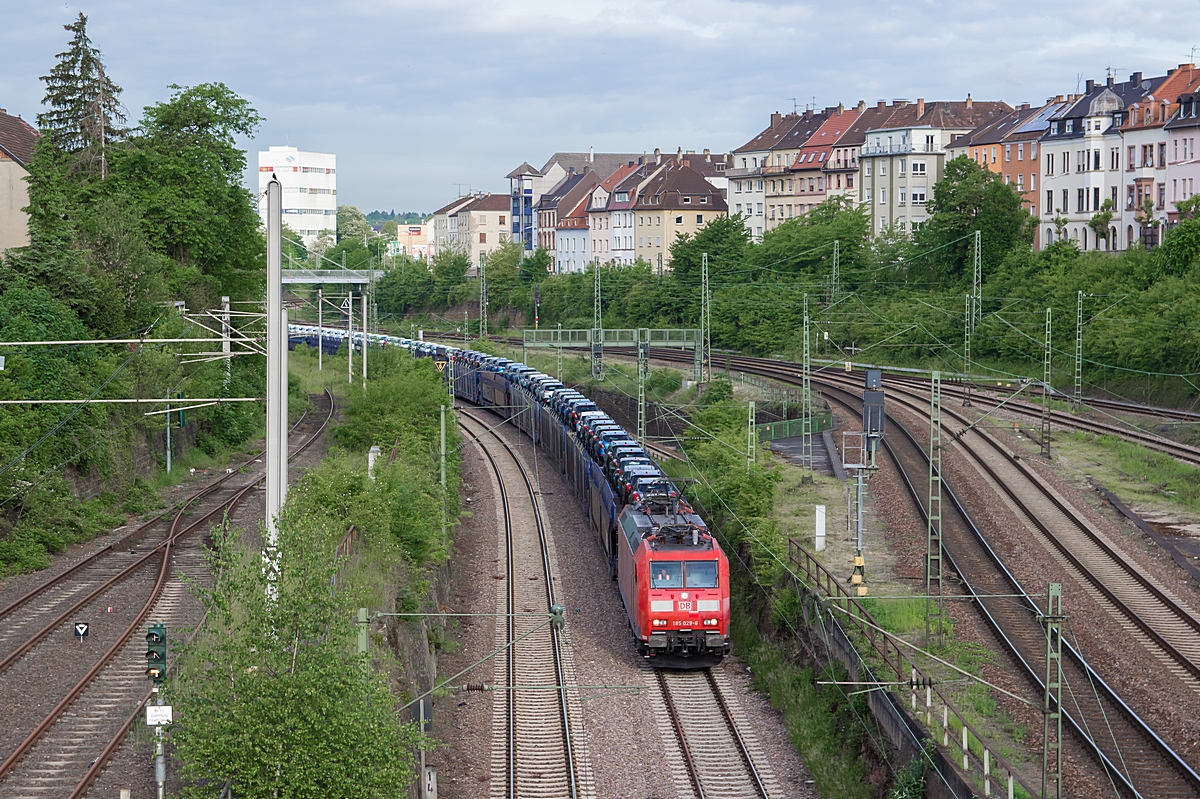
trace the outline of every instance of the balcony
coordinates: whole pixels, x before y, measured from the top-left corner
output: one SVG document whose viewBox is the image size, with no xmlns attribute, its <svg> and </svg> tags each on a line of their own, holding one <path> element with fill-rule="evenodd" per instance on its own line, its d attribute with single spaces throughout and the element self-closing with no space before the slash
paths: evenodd
<svg viewBox="0 0 1200 799">
<path fill-rule="evenodd" d="M 871 156 L 901 154 L 938 154 L 943 153 L 945 149 L 935 146 L 927 149 L 923 144 L 920 148 L 912 144 L 897 144 L 887 145 L 882 144 L 878 145 L 864 145 L 861 149 L 861 156 Z"/>
<path fill-rule="evenodd" d="M 762 167 L 761 171 L 763 175 L 774 175 L 785 174 L 791 170 L 791 163 L 781 165 L 774 165 Z"/>
<path fill-rule="evenodd" d="M 726 170 L 725 176 L 730 178 L 760 177 L 762 173 L 762 167 L 751 167 L 747 168 L 738 168 Z"/>
</svg>

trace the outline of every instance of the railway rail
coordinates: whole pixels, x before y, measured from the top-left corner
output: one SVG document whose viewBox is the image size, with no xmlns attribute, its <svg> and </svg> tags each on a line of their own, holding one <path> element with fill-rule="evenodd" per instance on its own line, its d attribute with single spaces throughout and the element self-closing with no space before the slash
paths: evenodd
<svg viewBox="0 0 1200 799">
<path fill-rule="evenodd" d="M 751 746 L 741 733 L 738 723 L 711 669 L 691 671 L 674 671 L 654 669 L 655 681 L 671 724 L 690 784 L 696 799 L 768 799 L 777 792 L 770 777 L 761 773 L 756 766 Z"/>
<path fill-rule="evenodd" d="M 990 462 L 961 437 L 958 441 L 969 456 L 977 460 L 1031 523 L 1040 528 L 1080 580 L 1102 596 L 1152 650 L 1157 643 L 1161 655 L 1181 678 L 1193 677 L 1195 662 L 1190 657 L 1196 642 L 1197 619 L 1122 558 L 1028 468 L 982 431 L 971 431 L 974 437 L 985 440 L 994 457 Z M 1065 678 L 1072 691 L 1064 703 L 1067 719 L 1078 740 L 1095 755 L 1117 788 L 1126 796 L 1195 796 L 1200 790 L 1200 776 L 1103 679 L 1073 647 L 1064 661 Z M 943 510 L 943 539 L 952 567 L 975 594 L 1025 594 L 1024 606 L 982 598 L 977 602 L 1003 647 L 1017 659 L 1021 669 L 1040 693 L 1045 664 L 1045 635 L 1035 617 L 1041 611 L 1011 574 L 947 484 L 948 502 Z M 895 436 L 884 440 L 922 514 L 926 499 L 918 487 L 927 475 L 928 461 L 918 442 L 893 418 L 892 429 L 906 432 L 898 444 Z M 812 381 L 826 386 L 828 396 L 858 414 L 862 399 L 853 391 L 859 387 L 836 374 L 823 374 Z M 746 359 L 737 368 L 787 383 L 800 384 L 800 377 L 785 366 Z M 1077 536 L 1066 542 L 1053 535 L 1039 516 L 1048 506 L 1076 527 Z M 904 400 L 891 391 L 888 398 L 920 416 L 929 412 L 914 389 L 904 389 Z M 1024 482 L 1035 485 L 1042 499 L 1032 508 L 1012 486 Z M 1070 547 L 1088 546 L 1093 574 Z M 1001 475 L 994 462 L 1002 456 L 1019 476 Z M 969 420 L 943 407 L 943 414 L 967 426 Z M 1173 638 L 1188 652 L 1183 653 L 1166 639 Z M 955 430 L 944 430 L 945 441 L 953 440 Z"/>
<path fill-rule="evenodd" d="M 546 527 L 535 484 L 513 447 L 486 420 L 459 406 L 460 426 L 482 451 L 499 486 L 504 534 L 500 559 L 505 565 L 505 582 L 502 608 L 507 617 L 498 627 L 497 646 L 506 647 L 502 673 L 503 698 L 496 704 L 502 711 L 494 714 L 494 740 L 503 744 L 493 749 L 492 797 L 582 797 L 595 795 L 589 769 L 577 745 L 579 716 L 566 688 L 572 676 L 560 632 L 546 625 L 537 630 L 538 618 L 556 603 L 554 576 Z M 485 437 L 494 440 L 499 447 L 485 445 Z M 515 482 L 524 490 L 510 490 Z"/>
<path fill-rule="evenodd" d="M 263 478 L 260 472 L 243 484 L 236 479 L 254 458 L 188 498 L 173 514 L 166 513 L 72 567 L 52 577 L 0 610 L 6 631 L 17 631 L 3 638 L 5 692 L 21 692 L 20 705 L 45 714 L 31 731 L 15 714 L 3 734 L 15 746 L 0 765 L 0 792 L 7 797 L 58 795 L 82 796 L 119 748 L 131 721 L 152 693 L 145 686 L 143 645 L 137 634 L 151 614 L 175 630 L 189 625 L 188 589 L 178 574 L 203 575 L 206 563 L 202 544 L 194 534 L 234 510 Z M 70 623 L 87 615 L 109 645 L 100 656 L 63 656 L 47 662 L 49 648 L 61 654 L 72 651 Z M 333 395 L 326 391 L 328 410 L 290 457 L 304 451 L 320 438 L 334 412 Z M 92 652 L 80 643 L 74 652 Z M 294 431 L 302 425 L 307 414 L 293 427 Z"/>
</svg>

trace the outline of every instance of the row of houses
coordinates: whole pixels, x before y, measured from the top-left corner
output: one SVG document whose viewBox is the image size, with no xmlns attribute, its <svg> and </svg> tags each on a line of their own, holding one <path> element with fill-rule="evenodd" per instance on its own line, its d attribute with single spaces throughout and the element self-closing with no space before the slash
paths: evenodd
<svg viewBox="0 0 1200 799">
<path fill-rule="evenodd" d="M 840 194 L 869 209 L 872 233 L 917 231 L 927 220 L 927 204 L 948 160 L 964 155 L 1014 185 L 1037 223 L 1036 246 L 1045 246 L 1064 234 L 1084 249 L 1120 249 L 1159 241 L 1163 230 L 1177 221 L 1176 203 L 1193 196 L 1200 167 L 1194 148 L 1200 121 L 1200 73 L 1193 64 L 1185 64 L 1153 78 L 1136 71 L 1125 82 L 1088 80 L 1082 93 L 1055 96 L 1039 107 L 1024 103 L 1015 108 L 1002 101 L 895 101 L 772 116 L 770 126 L 733 153 L 734 167 L 729 171 L 731 212 L 743 214 L 749 232 L 756 238 L 790 218 L 805 214 L 830 197 Z M 1106 225 L 1100 225 L 1097 214 L 1112 214 Z"/>
<path fill-rule="evenodd" d="M 910 234 L 926 223 L 934 185 L 943 178 L 948 160 L 965 155 L 1015 187 L 1036 224 L 1035 246 L 1043 247 L 1066 235 L 1084 249 L 1118 250 L 1157 242 L 1178 216 L 1175 204 L 1193 196 L 1200 168 L 1194 144 L 1200 133 L 1200 74 L 1191 63 L 1150 78 L 1137 71 L 1124 80 L 1087 81 L 1082 92 L 1056 96 L 1037 106 L 999 101 L 900 99 L 771 115 L 767 127 L 728 154 L 679 150 L 674 153 L 556 153 L 539 169 L 525 162 L 508 174 L 509 194 L 462 197 L 434 213 L 430 247 L 458 247 L 476 259 L 509 241 L 519 242 L 527 252 L 541 247 L 552 254 L 556 272 L 582 271 L 590 263 L 625 264 L 640 260 L 669 269 L 671 244 L 677 234 L 693 234 L 718 215 L 740 215 L 753 239 L 837 196 L 866 209 L 873 234 Z"/>
</svg>

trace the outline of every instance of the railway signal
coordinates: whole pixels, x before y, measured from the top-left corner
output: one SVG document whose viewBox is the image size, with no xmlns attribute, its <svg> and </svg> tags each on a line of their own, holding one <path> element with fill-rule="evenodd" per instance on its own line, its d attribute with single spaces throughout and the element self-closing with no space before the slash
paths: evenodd
<svg viewBox="0 0 1200 799">
<path fill-rule="evenodd" d="M 83 639 L 89 635 L 89 623 L 85 622 L 76 622 L 74 625 L 74 631 L 75 635 L 82 644 Z"/>
<path fill-rule="evenodd" d="M 146 676 L 155 683 L 160 685 L 166 681 L 167 657 L 167 647 L 165 626 L 160 623 L 155 623 L 149 627 L 146 637 L 147 644 L 146 659 Z"/>
</svg>

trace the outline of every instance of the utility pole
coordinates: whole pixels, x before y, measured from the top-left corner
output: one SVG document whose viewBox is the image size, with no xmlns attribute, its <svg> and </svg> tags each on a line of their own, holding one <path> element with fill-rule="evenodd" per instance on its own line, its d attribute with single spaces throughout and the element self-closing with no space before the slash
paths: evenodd
<svg viewBox="0 0 1200 799">
<path fill-rule="evenodd" d="M 265 514 L 267 535 L 264 555 L 267 562 L 270 586 L 268 595 L 277 597 L 276 577 L 278 566 L 276 548 L 278 540 L 277 518 L 284 501 L 283 490 L 286 485 L 286 457 L 281 461 L 278 454 L 286 451 L 287 413 L 286 320 L 282 303 L 282 218 L 281 185 L 277 179 L 272 179 L 267 185 L 267 290 L 266 294 L 267 328 L 267 390 L 266 503 Z"/>
<path fill-rule="evenodd" d="M 354 298 L 353 291 L 350 291 L 347 300 L 348 306 L 347 321 L 348 365 L 348 383 L 352 384 L 353 380 L 353 351 L 354 347 L 353 336 L 353 302 Z"/>
<path fill-rule="evenodd" d="M 830 305 L 834 304 L 839 300 L 840 286 L 840 240 L 834 240 L 833 261 L 830 286 Z"/>
<path fill-rule="evenodd" d="M 806 292 L 803 296 L 803 324 L 802 405 L 802 483 L 813 483 L 813 415 L 811 385 L 810 322 L 808 312 L 808 296 Z"/>
<path fill-rule="evenodd" d="M 600 273 L 598 261 L 594 260 L 592 264 L 594 279 L 593 327 L 592 332 L 592 362 L 591 369 L 593 379 L 598 381 L 603 380 L 603 339 Z"/>
<path fill-rule="evenodd" d="M 973 306 L 971 323 L 972 331 L 980 324 L 982 296 L 981 291 L 981 231 L 976 230 L 974 234 L 973 284 Z"/>
<path fill-rule="evenodd" d="M 318 287 L 317 298 L 318 322 L 318 371 L 323 371 L 323 289 Z"/>
<path fill-rule="evenodd" d="M 934 640 L 939 647 L 944 643 L 944 610 L 942 570 L 943 561 L 942 528 L 941 429 L 940 419 L 941 401 L 941 385 L 940 372 L 934 371 L 931 376 L 931 383 L 927 517 L 927 546 L 925 591 L 926 599 L 926 645 L 931 646 Z"/>
<path fill-rule="evenodd" d="M 166 427 L 166 473 L 170 474 L 172 470 L 172 459 L 173 453 L 172 448 L 170 403 L 168 402 L 165 407 Z M 170 392 L 168 391 L 166 397 L 170 400 Z"/>
<path fill-rule="evenodd" d="M 1050 415 L 1052 332 L 1052 309 L 1047 307 L 1046 312 L 1043 369 L 1043 407 L 1041 425 L 1041 455 L 1050 458 Z"/>
<path fill-rule="evenodd" d="M 224 384 L 227 388 L 231 379 L 231 333 L 230 310 L 230 296 L 221 296 L 222 312 L 222 351 L 225 362 L 225 371 Z"/>
<path fill-rule="evenodd" d="M 711 302 L 708 269 L 708 255 L 705 251 L 702 255 L 702 294 L 701 317 L 701 340 L 702 352 L 701 363 L 702 369 L 701 382 L 707 383 L 711 381 L 711 334 L 710 330 L 711 320 Z"/>
<path fill-rule="evenodd" d="M 1048 587 L 1046 614 L 1040 618 L 1046 629 L 1046 668 L 1043 712 L 1044 720 L 1043 749 L 1043 762 L 1041 796 L 1045 799 L 1049 797 L 1047 789 L 1050 784 L 1054 785 L 1054 799 L 1062 799 L 1062 710 L 1061 699 L 1062 677 L 1062 647 L 1061 626 L 1067 617 L 1062 614 L 1062 584 L 1050 583 Z"/>
<path fill-rule="evenodd" d="M 479 265 L 478 269 L 480 284 L 480 307 L 481 311 L 480 322 L 480 340 L 487 339 L 487 309 L 488 301 L 485 270 L 485 255 L 480 253 Z"/>
<path fill-rule="evenodd" d="M 645 443 L 647 422 L 646 413 L 646 382 L 649 375 L 648 357 L 649 337 L 649 329 L 638 329 L 637 351 L 638 355 L 638 407 L 637 438 L 639 442 Z"/>
<path fill-rule="evenodd" d="M 558 328 L 557 341 L 558 345 L 557 350 L 557 378 L 561 383 L 563 372 L 563 350 L 561 334 L 562 334 L 562 325 L 560 321 L 557 326 Z"/>
<path fill-rule="evenodd" d="M 440 481 L 442 496 L 441 516 L 443 540 L 445 540 L 447 522 L 446 505 L 447 482 L 446 473 L 447 446 L 446 441 L 446 404 L 441 404 L 440 409 Z"/>
<path fill-rule="evenodd" d="M 751 467 L 755 462 L 756 437 L 755 430 L 755 402 L 751 400 L 748 407 L 748 426 L 747 449 L 747 472 L 749 472 Z"/>
<path fill-rule="evenodd" d="M 971 365 L 971 325 L 972 303 L 971 295 L 964 295 L 965 302 L 964 321 L 964 385 L 965 391 L 962 405 L 969 408 L 972 404 L 971 397 L 971 379 L 970 375 Z"/>
<path fill-rule="evenodd" d="M 367 358 L 369 323 L 369 303 L 367 300 L 368 295 L 364 294 L 360 303 L 361 308 L 363 339 L 363 349 L 361 361 L 361 370 L 362 386 L 365 390 L 367 375 Z"/>
<path fill-rule="evenodd" d="M 1082 401 L 1082 354 L 1083 332 L 1083 293 L 1080 289 L 1077 293 L 1077 312 L 1075 346 L 1074 375 L 1073 409 L 1076 413 L 1080 410 Z"/>
</svg>

